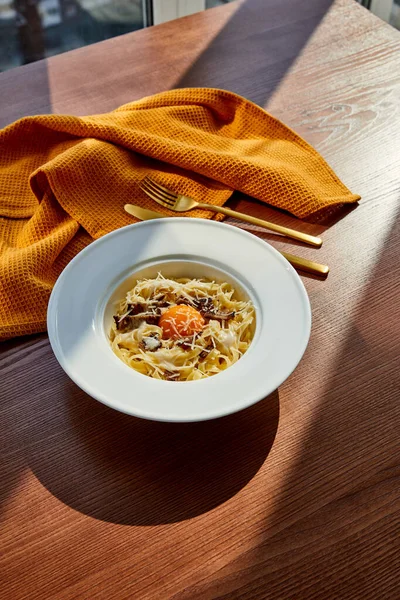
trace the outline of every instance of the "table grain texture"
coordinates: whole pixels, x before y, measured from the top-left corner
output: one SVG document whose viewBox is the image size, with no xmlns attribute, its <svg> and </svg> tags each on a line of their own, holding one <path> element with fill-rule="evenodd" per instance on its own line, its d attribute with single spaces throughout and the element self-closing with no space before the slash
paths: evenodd
<svg viewBox="0 0 400 600">
<path fill-rule="evenodd" d="M 212 600 L 398 600 L 400 596 L 400 321 L 399 314 L 400 266 L 400 34 L 352 0 L 246 0 L 233 3 L 0 74 L 0 117 L 1 127 L 25 115 L 45 113 L 96 114 L 139 98 L 174 87 L 205 86 L 224 88 L 245 95 L 288 124 L 320 151 L 351 190 L 363 196 L 359 205 L 301 225 L 306 232 L 323 236 L 324 245 L 318 252 L 267 233 L 255 232 L 278 248 L 329 264 L 332 272 L 325 281 L 303 276 L 311 301 L 313 322 L 310 344 L 298 368 L 276 393 L 241 413 L 214 421 L 187 425 L 148 422 L 117 413 L 91 399 L 69 380 L 53 357 L 46 334 L 8 341 L 0 345 L 1 515 L 0 597 L 5 600 Z M 299 228 L 299 220 L 239 195 L 229 203 L 251 214 Z"/>
</svg>

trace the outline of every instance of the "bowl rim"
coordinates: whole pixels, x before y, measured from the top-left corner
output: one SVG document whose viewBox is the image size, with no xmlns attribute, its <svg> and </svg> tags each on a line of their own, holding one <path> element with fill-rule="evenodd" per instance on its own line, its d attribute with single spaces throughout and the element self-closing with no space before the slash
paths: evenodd
<svg viewBox="0 0 400 600">
<path fill-rule="evenodd" d="M 74 257 L 61 273 L 52 291 L 48 308 L 47 321 L 50 344 L 60 365 L 69 377 L 85 392 L 97 400 L 110 407 L 130 415 L 151 420 L 171 422 L 184 422 L 199 421 L 217 418 L 237 412 L 258 402 L 277 389 L 290 375 L 298 365 L 307 347 L 311 331 L 311 309 L 309 299 L 303 283 L 295 270 L 275 248 L 260 238 L 238 227 L 211 220 L 181 217 L 167 217 L 162 219 L 134 223 L 113 231 L 92 242 Z M 237 404 L 212 410 L 207 410 L 203 413 L 182 415 L 164 415 L 149 411 L 119 405 L 111 398 L 95 389 L 71 366 L 62 350 L 62 340 L 60 340 L 60 321 L 58 313 L 59 301 L 62 289 L 71 273 L 91 255 L 118 237 L 139 229 L 143 231 L 152 227 L 181 227 L 183 223 L 195 225 L 200 223 L 202 227 L 213 227 L 221 231 L 229 230 L 234 235 L 251 242 L 269 253 L 291 278 L 296 287 L 303 304 L 305 333 L 297 350 L 297 354 L 284 376 L 275 381 L 272 385 L 265 385 L 261 393 L 251 394 L 251 387 L 247 388 L 244 399 Z M 107 348 L 118 363 L 131 372 L 142 378 L 143 386 L 153 386 L 158 393 L 160 384 L 164 387 L 165 392 L 175 386 L 185 387 L 190 384 L 189 392 L 195 384 L 202 386 L 205 382 L 218 380 L 218 387 L 221 387 L 219 378 L 224 374 L 228 373 L 243 361 L 247 356 L 252 354 L 251 350 L 256 344 L 258 321 L 257 316 L 254 340 L 248 350 L 239 361 L 221 373 L 209 378 L 187 382 L 167 382 L 153 379 L 135 371 L 120 360 L 113 352 L 111 347 Z M 132 273 L 138 272 L 133 261 Z M 243 285 L 245 293 L 250 291 Z"/>
</svg>

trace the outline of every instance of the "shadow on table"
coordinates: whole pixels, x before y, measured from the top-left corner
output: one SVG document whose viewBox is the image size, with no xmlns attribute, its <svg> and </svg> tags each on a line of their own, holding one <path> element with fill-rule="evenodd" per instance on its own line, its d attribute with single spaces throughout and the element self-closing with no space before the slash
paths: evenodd
<svg viewBox="0 0 400 600">
<path fill-rule="evenodd" d="M 398 571 L 395 567 L 399 535 L 398 507 L 400 437 L 400 375 L 398 367 L 400 352 L 400 317 L 394 307 L 398 299 L 398 285 L 400 270 L 395 232 L 400 230 L 400 212 L 388 235 L 370 279 L 366 284 L 340 345 L 341 350 L 326 382 L 293 464 L 275 502 L 270 508 L 253 549 L 247 544 L 243 553 L 238 547 L 234 558 L 210 576 L 211 585 L 201 582 L 184 590 L 172 598 L 179 600 L 231 600 L 275 598 L 285 599 L 322 598 L 336 599 L 357 598 L 368 600 L 397 597 Z M 318 336 L 307 351 L 302 364 L 308 361 L 318 365 L 318 354 L 322 353 L 326 328 L 333 328 L 337 315 L 344 308 L 327 297 L 325 312 L 326 323 L 313 334 Z M 302 387 L 301 366 L 297 378 L 298 385 Z M 280 426 L 283 432 L 286 424 L 281 422 Z"/>
<path fill-rule="evenodd" d="M 43 424 L 31 433 L 27 461 L 35 475 L 48 490 L 67 505 L 87 515 L 109 522 L 132 525 L 153 525 L 189 519 L 212 509 L 232 497 L 252 479 L 265 460 L 273 444 L 279 420 L 279 397 L 277 391 L 256 405 L 230 416 L 211 421 L 183 424 L 150 422 L 119 413 L 100 404 L 78 389 L 74 384 L 63 377 L 60 382 L 60 390 L 42 396 L 40 407 L 44 420 L 46 413 L 57 411 L 64 412 L 64 425 L 52 434 L 43 438 Z"/>
<path fill-rule="evenodd" d="M 175 85 L 176 88 L 191 87 L 212 87 L 226 89 L 239 94 L 260 105 L 264 106 L 304 47 L 333 3 L 333 0 L 308 0 L 304 3 L 297 0 L 245 0 L 238 8 L 225 26 Z"/>
<path fill-rule="evenodd" d="M 306 233 L 310 235 L 319 236 L 339 222 L 352 212 L 359 206 L 358 202 L 346 204 L 339 204 L 328 207 L 312 214 L 308 218 L 300 219 L 289 212 L 279 208 L 266 204 L 266 203 L 236 191 L 229 200 L 229 207 L 240 212 Z M 287 242 L 294 246 L 304 247 L 304 243 L 277 234 L 262 228 L 255 225 L 251 225 L 242 221 L 237 221 L 237 223 L 242 228 L 257 234 L 267 241 L 275 240 L 279 240 Z"/>
<path fill-rule="evenodd" d="M 30 115 L 44 114 L 52 112 L 52 106 L 51 93 L 47 62 L 45 61 L 39 61 L 31 65 L 22 66 L 17 69 L 12 69 L 1 74 L 2 83 L 0 86 L 0 105 L 2 109 L 0 112 L 0 129 L 10 124 L 17 119 Z"/>
<path fill-rule="evenodd" d="M 0 513 L 25 475 L 26 469 L 26 460 L 21 449 L 25 443 L 20 428 L 23 412 L 20 407 L 23 403 L 25 390 L 29 388 L 29 381 L 24 381 L 25 374 L 23 368 L 13 378 L 9 378 L 9 370 L 17 362 L 23 361 L 23 355 L 32 352 L 39 352 L 43 345 L 48 346 L 47 334 L 41 334 L 14 338 L 0 343 L 0 466 Z"/>
</svg>

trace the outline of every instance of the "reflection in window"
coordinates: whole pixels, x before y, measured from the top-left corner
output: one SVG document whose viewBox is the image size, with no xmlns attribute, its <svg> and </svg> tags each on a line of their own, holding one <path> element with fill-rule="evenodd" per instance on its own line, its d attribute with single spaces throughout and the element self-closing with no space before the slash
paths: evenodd
<svg viewBox="0 0 400 600">
<path fill-rule="evenodd" d="M 143 19 L 142 0 L 0 0 L 0 71 L 31 62 L 50 56 L 142 28 L 144 24 Z"/>
<path fill-rule="evenodd" d="M 225 4 L 230 2 L 234 0 L 206 0 L 206 9 L 211 8 Z"/>
</svg>

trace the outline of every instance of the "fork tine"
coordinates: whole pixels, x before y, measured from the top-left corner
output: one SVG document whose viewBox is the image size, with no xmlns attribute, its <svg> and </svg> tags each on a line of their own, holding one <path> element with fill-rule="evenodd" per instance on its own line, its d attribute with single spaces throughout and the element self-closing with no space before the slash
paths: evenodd
<svg viewBox="0 0 400 600">
<path fill-rule="evenodd" d="M 146 186 L 141 182 L 140 187 L 150 198 L 159 203 L 160 203 L 169 208 L 172 208 L 174 205 L 174 201 L 166 199 L 165 197 L 155 192 L 151 189 Z"/>
<path fill-rule="evenodd" d="M 175 202 L 176 201 L 171 198 L 167 197 L 161 190 L 158 190 L 149 186 L 148 182 L 144 181 L 142 181 L 140 185 L 141 189 L 147 193 L 147 194 L 152 193 L 154 197 L 156 195 L 157 199 L 170 206 L 174 206 Z"/>
<path fill-rule="evenodd" d="M 148 188 L 153 190 L 153 191 L 163 195 L 163 197 L 164 197 L 174 202 L 176 201 L 178 196 L 171 192 L 167 192 L 160 186 L 154 182 L 150 180 L 145 180 L 145 184 Z"/>
<path fill-rule="evenodd" d="M 144 180 L 143 185 L 148 189 L 159 195 L 164 199 L 174 204 L 177 198 L 176 196 L 169 195 L 156 185 L 152 184 L 149 180 Z"/>
<path fill-rule="evenodd" d="M 161 204 L 161 205 L 171 209 L 171 205 L 160 198 L 154 195 L 153 194 L 153 193 L 147 190 L 142 188 L 143 190 L 146 194 L 148 196 L 153 200 L 159 204 Z"/>
<path fill-rule="evenodd" d="M 178 198 L 178 194 L 166 188 L 157 182 L 152 179 L 148 176 L 146 176 L 144 180 L 145 181 L 150 184 L 154 189 L 155 187 L 155 191 L 162 191 L 169 195 L 170 196 L 175 200 Z"/>
</svg>

